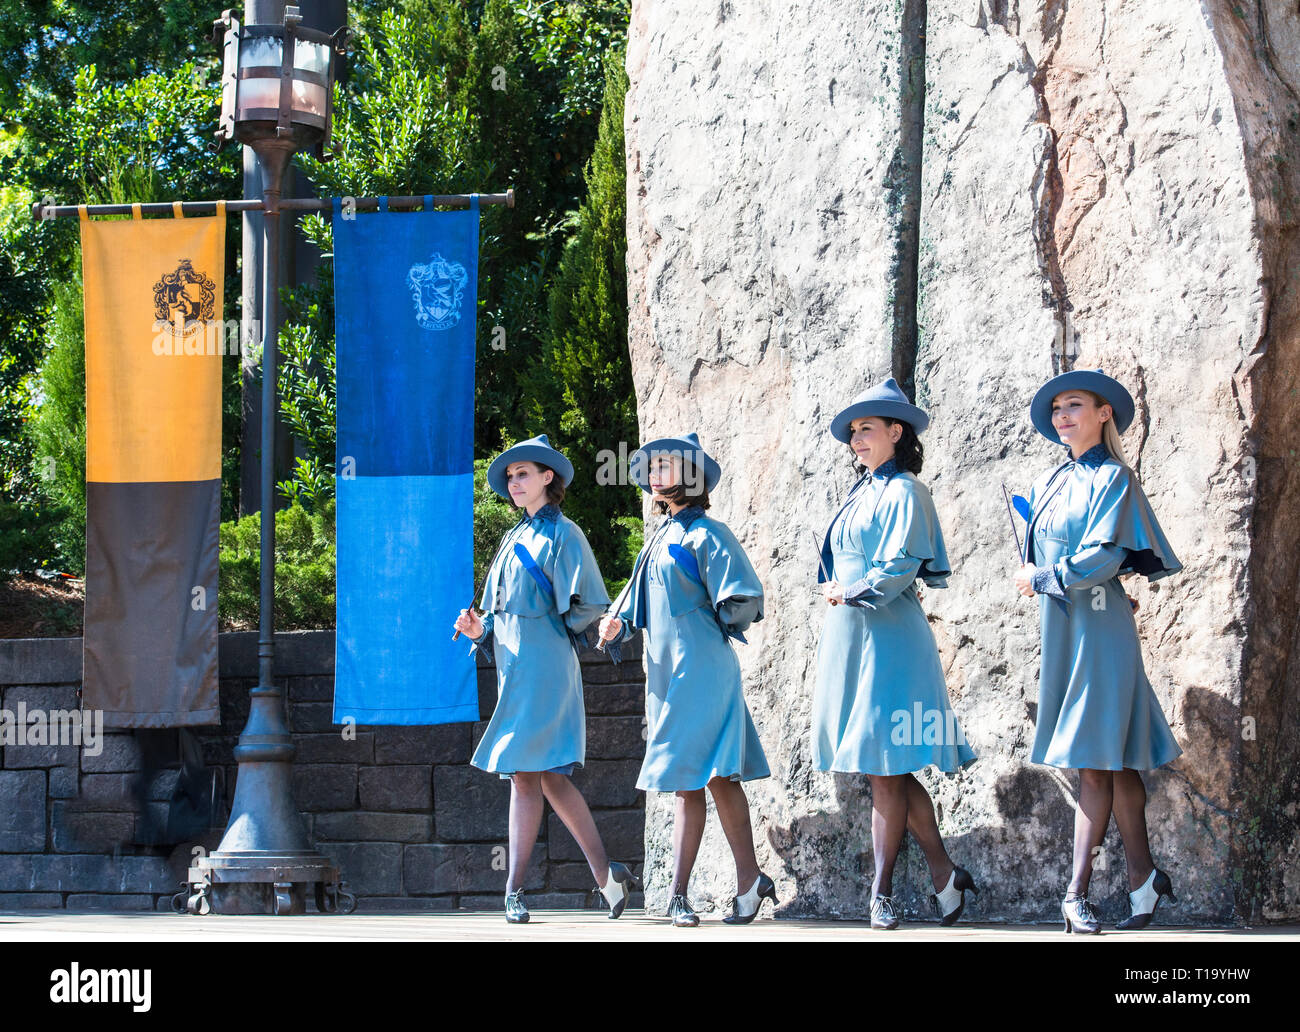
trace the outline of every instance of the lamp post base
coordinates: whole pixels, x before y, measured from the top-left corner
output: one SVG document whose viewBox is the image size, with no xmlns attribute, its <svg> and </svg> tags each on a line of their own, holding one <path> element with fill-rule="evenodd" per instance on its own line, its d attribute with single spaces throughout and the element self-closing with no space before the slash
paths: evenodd
<svg viewBox="0 0 1300 1032">
<path fill-rule="evenodd" d="M 356 898 L 344 889 L 339 879 L 339 870 L 328 858 L 314 851 L 302 851 L 275 855 L 259 852 L 235 853 L 215 853 L 198 859 L 188 872 L 188 887 L 173 897 L 173 908 L 179 912 L 203 915 L 210 913 L 247 915 L 252 914 L 296 915 L 306 913 L 307 887 L 313 887 L 317 912 L 350 914 L 355 908 Z"/>
<path fill-rule="evenodd" d="M 189 869 L 186 888 L 172 897 L 172 907 L 177 913 L 260 914 L 289 915 L 306 913 L 307 886 L 313 886 L 317 909 L 321 913 L 351 913 L 356 899 L 342 888 L 337 865 L 314 848 L 293 798 L 292 776 L 295 748 L 284 720 L 283 695 L 268 679 L 250 691 L 249 719 L 234 751 L 239 767 L 229 821 L 220 845 L 209 855 L 197 857 Z M 268 641 L 259 650 L 264 662 L 268 662 L 273 648 Z"/>
</svg>

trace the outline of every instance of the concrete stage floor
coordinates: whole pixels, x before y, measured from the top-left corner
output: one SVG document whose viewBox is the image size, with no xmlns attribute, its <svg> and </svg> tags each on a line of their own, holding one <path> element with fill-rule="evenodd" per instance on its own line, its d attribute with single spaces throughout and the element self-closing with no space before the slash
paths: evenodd
<svg viewBox="0 0 1300 1032">
<path fill-rule="evenodd" d="M 613 922 L 594 910 L 534 910 L 529 925 L 507 925 L 501 912 L 399 913 L 356 913 L 346 916 L 309 914 L 289 917 L 257 916 L 186 916 L 163 913 L 71 913 L 67 911 L 0 911 L 0 941 L 87 942 L 276 941 L 418 941 L 461 940 L 496 941 L 558 940 L 571 941 L 894 941 L 981 942 L 1174 941 L 1204 943 L 1300 941 L 1300 925 L 1230 928 L 1163 925 L 1138 932 L 1121 932 L 1105 926 L 1099 936 L 1066 935 L 1062 923 L 1031 925 L 965 924 L 943 929 L 933 922 L 905 923 L 892 932 L 872 930 L 867 923 L 760 919 L 748 926 L 734 927 L 723 924 L 720 914 L 704 914 L 699 928 L 676 929 L 664 919 L 632 910 Z"/>
</svg>

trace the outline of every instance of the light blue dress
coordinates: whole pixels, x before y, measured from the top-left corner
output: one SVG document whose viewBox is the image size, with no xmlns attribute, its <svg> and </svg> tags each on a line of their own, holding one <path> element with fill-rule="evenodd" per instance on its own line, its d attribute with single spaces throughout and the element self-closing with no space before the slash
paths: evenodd
<svg viewBox="0 0 1300 1032">
<path fill-rule="evenodd" d="M 729 638 L 745 641 L 742 631 L 763 617 L 763 590 L 757 574 L 731 530 L 692 505 L 664 522 L 639 555 L 627 601 L 618 614 L 624 625 L 618 640 L 626 642 L 639 627 L 646 630 L 647 683 L 646 690 L 647 746 L 636 788 L 659 792 L 703 789 L 715 776 L 741 781 L 765 778 L 770 773 L 758 735 L 743 695 L 739 664 Z"/>
<path fill-rule="evenodd" d="M 892 458 L 860 478 L 826 534 L 822 556 L 829 578 L 819 570 L 819 583 L 831 578 L 845 586 L 845 605 L 828 606 L 817 653 L 817 678 L 813 701 L 812 752 L 814 769 L 890 776 L 916 772 L 931 764 L 950 772 L 975 759 L 951 707 L 936 642 L 916 593 L 917 578 L 932 587 L 946 587 L 950 569 L 940 528 L 929 491 L 913 474 L 899 469 Z"/>
<path fill-rule="evenodd" d="M 610 603 L 595 557 L 582 530 L 550 503 L 511 529 L 486 579 L 480 606 L 485 630 L 474 642 L 470 655 L 480 649 L 497 662 L 498 703 L 470 762 L 477 768 L 506 775 L 517 772 L 550 771 L 569 773 L 585 761 L 585 707 L 576 636 L 601 617 Z M 521 544 L 554 589 L 549 593 L 515 550 Z"/>
<path fill-rule="evenodd" d="M 1182 569 L 1156 520 L 1135 473 L 1115 460 L 1101 444 L 1040 477 L 1031 490 L 1027 561 L 1039 567 L 1032 583 L 1039 596 L 1042 645 L 1037 726 L 1030 760 L 1036 763 L 1075 769 L 1154 769 L 1181 754 L 1144 671 L 1134 614 L 1117 574 L 1131 570 L 1156 580 Z"/>
</svg>

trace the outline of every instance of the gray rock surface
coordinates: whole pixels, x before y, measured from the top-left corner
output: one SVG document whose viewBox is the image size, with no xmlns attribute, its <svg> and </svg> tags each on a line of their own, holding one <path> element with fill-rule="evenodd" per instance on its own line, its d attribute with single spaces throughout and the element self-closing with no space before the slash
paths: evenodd
<svg viewBox="0 0 1300 1032">
<path fill-rule="evenodd" d="M 776 879 L 784 915 L 864 915 L 872 868 L 866 779 L 810 771 L 808 733 L 820 609 L 809 526 L 820 535 L 852 479 L 845 450 L 827 432 L 828 419 L 867 384 L 915 364 L 916 400 L 932 414 L 925 464 L 956 572 L 949 589 L 923 594 L 960 718 L 981 760 L 955 777 L 925 773 L 952 853 L 987 889 L 970 913 L 985 921 L 1051 918 L 1068 879 L 1074 777 L 1027 763 L 1037 695 L 1037 609 L 1010 589 L 1015 558 L 999 484 L 1021 492 L 1060 456 L 1026 420 L 1032 390 L 1062 368 L 1099 366 L 1129 385 L 1139 408 L 1124 444 L 1185 570 L 1154 586 L 1131 581 L 1148 673 L 1185 755 L 1147 778 L 1152 849 L 1186 901 L 1170 921 L 1283 919 L 1300 915 L 1296 798 L 1298 682 L 1295 654 L 1299 479 L 1294 460 L 1300 318 L 1297 199 L 1300 195 L 1300 14 L 1293 3 L 1168 0 L 929 0 L 921 154 L 907 154 L 904 3 L 633 3 L 627 102 L 629 337 L 643 438 L 694 428 L 725 470 L 711 511 L 735 529 L 765 581 L 769 613 L 739 649 L 748 698 L 775 776 L 748 786 L 762 866 Z M 909 216 L 898 202 L 898 168 L 918 159 L 922 170 L 915 351 L 903 355 L 891 331 L 899 299 L 898 241 Z M 664 907 L 671 861 L 672 798 L 647 800 L 647 902 Z M 712 814 L 692 886 L 693 899 L 724 905 L 735 889 L 729 851 Z M 1123 848 L 1112 829 L 1091 892 L 1109 918 L 1126 915 Z M 901 862 L 894 883 L 911 916 L 923 912 L 929 877 L 914 847 Z"/>
</svg>

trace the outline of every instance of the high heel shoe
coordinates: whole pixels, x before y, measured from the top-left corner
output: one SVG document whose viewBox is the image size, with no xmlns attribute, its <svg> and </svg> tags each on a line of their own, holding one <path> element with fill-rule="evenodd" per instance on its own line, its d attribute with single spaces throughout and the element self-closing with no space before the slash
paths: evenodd
<svg viewBox="0 0 1300 1032">
<path fill-rule="evenodd" d="M 1132 913 L 1129 917 L 1118 923 L 1116 927 L 1121 930 L 1136 930 L 1144 928 L 1150 923 L 1162 897 L 1167 897 L 1171 904 L 1177 903 L 1169 876 L 1158 868 L 1154 868 L 1142 886 L 1129 894 Z"/>
<path fill-rule="evenodd" d="M 520 889 L 506 895 L 505 900 L 505 910 L 506 920 L 510 923 L 528 923 L 530 918 L 529 912 L 523 900 L 523 890 Z"/>
<path fill-rule="evenodd" d="M 871 927 L 889 930 L 896 929 L 899 923 L 895 901 L 890 896 L 874 896 L 870 902 Z"/>
<path fill-rule="evenodd" d="M 964 909 L 964 893 L 968 890 L 977 896 L 979 892 L 970 874 L 963 868 L 955 866 L 944 889 L 930 897 L 941 916 L 941 926 L 951 926 L 959 919 Z"/>
<path fill-rule="evenodd" d="M 1065 923 L 1064 931 L 1067 933 L 1074 932 L 1082 934 L 1095 934 L 1100 932 L 1100 921 L 1093 905 L 1085 896 L 1068 897 L 1062 901 L 1061 908 Z"/>
<path fill-rule="evenodd" d="M 679 893 L 671 898 L 668 910 L 668 915 L 675 927 L 694 927 L 699 925 L 699 919 L 686 896 Z"/>
<path fill-rule="evenodd" d="M 771 899 L 774 906 L 778 903 L 774 883 L 768 876 L 760 872 L 755 884 L 742 896 L 732 897 L 732 914 L 722 919 L 726 924 L 747 924 L 753 921 L 761 907 L 761 903 L 764 898 Z"/>
<path fill-rule="evenodd" d="M 608 865 L 609 873 L 606 884 L 600 891 L 610 906 L 609 919 L 616 919 L 621 916 L 632 891 L 636 889 L 638 884 L 635 878 L 624 864 L 611 860 Z"/>
</svg>

